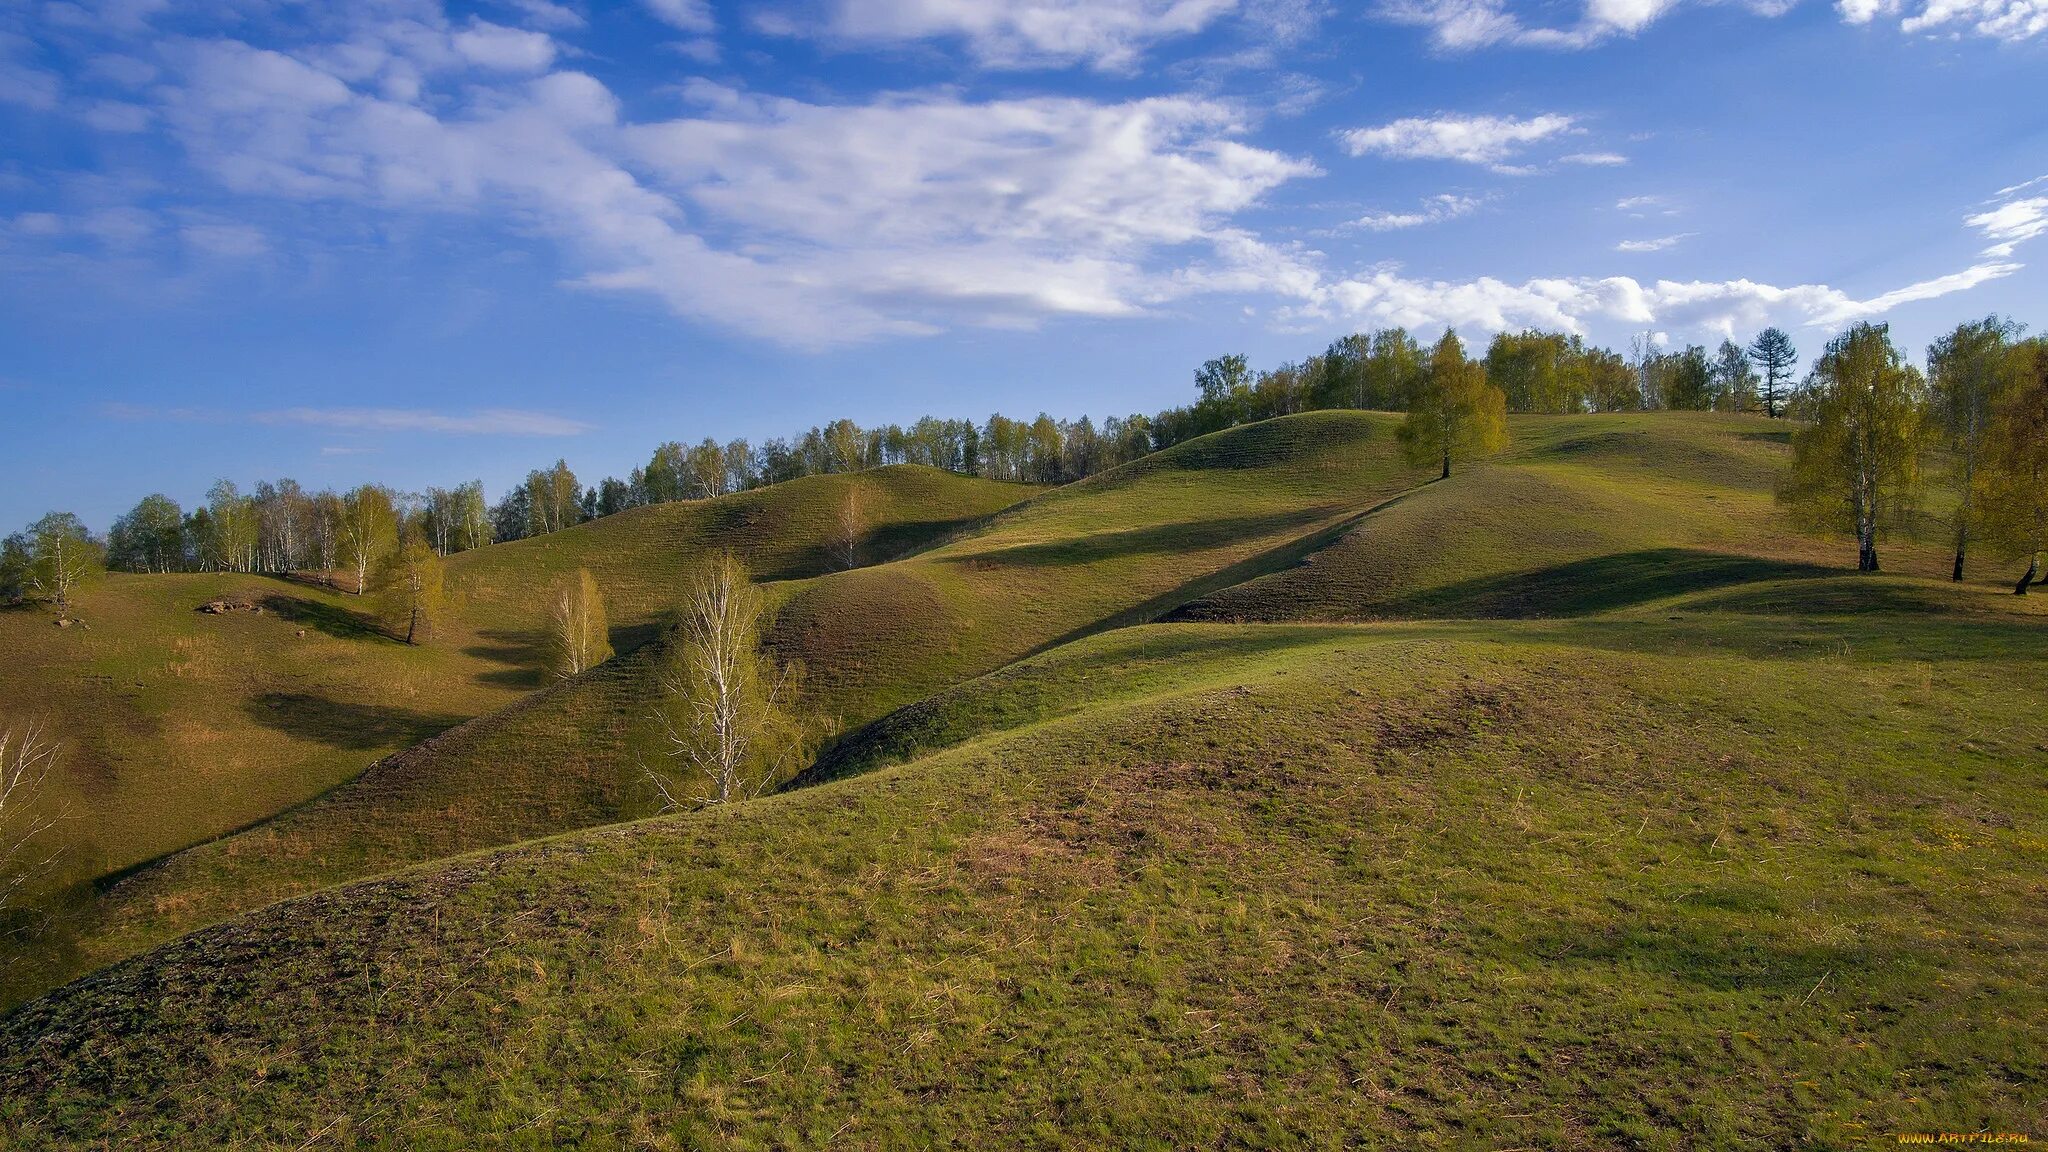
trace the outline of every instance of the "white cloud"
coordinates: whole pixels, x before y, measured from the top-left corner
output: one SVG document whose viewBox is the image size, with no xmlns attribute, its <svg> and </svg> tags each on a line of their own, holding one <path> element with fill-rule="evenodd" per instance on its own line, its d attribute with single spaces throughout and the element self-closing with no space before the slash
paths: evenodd
<svg viewBox="0 0 2048 1152">
<path fill-rule="evenodd" d="M 269 250 L 268 240 L 260 230 L 247 225 L 231 223 L 202 223 L 190 223 L 180 228 L 179 236 L 186 245 L 206 255 L 230 258 L 247 258 L 262 255 Z"/>
<path fill-rule="evenodd" d="M 478 21 L 453 36 L 453 48 L 466 60 L 481 67 L 512 72 L 534 72 L 548 68 L 555 60 L 556 48 L 552 39 L 544 33 L 512 28 Z"/>
<path fill-rule="evenodd" d="M 583 28 L 586 23 L 585 18 L 575 10 L 549 0 L 500 0 L 508 7 L 519 12 L 524 16 L 526 24 L 534 28 L 551 31 L 568 31 Z"/>
<path fill-rule="evenodd" d="M 1676 215 L 1677 211 L 1668 198 L 1658 195 L 1641 195 L 1623 198 L 1615 202 L 1615 209 L 1639 217 L 1646 215 L 1653 211 L 1663 215 Z"/>
<path fill-rule="evenodd" d="M 1558 163 L 1565 164 L 1600 167 L 1623 166 L 1629 162 L 1626 156 L 1611 152 L 1593 152 L 1589 153 L 1573 153 L 1559 157 Z"/>
<path fill-rule="evenodd" d="M 2048 196 L 2010 200 L 1989 211 L 1965 217 L 1965 225 L 1979 230 L 1993 243 L 1983 251 L 1985 256 L 1999 258 L 2011 256 L 2019 244 L 2048 233 Z"/>
<path fill-rule="evenodd" d="M 647 8 L 659 19 L 680 31 L 699 34 L 709 34 L 716 30 L 717 25 L 708 0 L 645 0 Z"/>
<path fill-rule="evenodd" d="M 87 125 L 98 131 L 117 134 L 132 134 L 146 131 L 154 119 L 149 109 L 138 105 L 108 100 L 90 101 L 80 108 L 78 115 Z"/>
<path fill-rule="evenodd" d="M 1884 314 L 1897 306 L 1959 292 L 2019 270 L 2018 264 L 1988 264 L 1917 283 L 1862 301 L 1826 285 L 1773 286 L 1746 280 L 1641 282 L 1629 277 L 1532 279 L 1516 285 L 1489 277 L 1464 282 L 1411 279 L 1391 269 L 1325 284 L 1294 314 L 1426 329 L 1445 326 L 1494 331 L 1533 326 L 1581 334 L 1596 322 L 1733 335 L 1774 323 L 1830 328 Z"/>
<path fill-rule="evenodd" d="M 1405 213 L 1385 212 L 1370 212 L 1353 222 L 1353 226 L 1373 231 L 1384 231 L 1404 229 L 1455 219 L 1475 212 L 1485 202 L 1482 198 L 1445 193 L 1425 198 L 1419 210 Z"/>
<path fill-rule="evenodd" d="M 1226 279 L 1234 246 L 1217 241 L 1231 217 L 1283 182 L 1315 172 L 1310 163 L 1238 142 L 1243 125 L 1230 106 L 1177 96 L 1108 105 L 1074 98 L 969 102 L 951 95 L 883 98 L 871 104 L 831 105 L 758 98 L 698 82 L 685 88 L 702 110 L 697 116 L 645 125 L 622 122 L 613 94 L 590 76 L 561 71 L 516 84 L 426 96 L 388 83 L 401 57 L 427 82 L 449 65 L 434 47 L 357 41 L 350 52 L 319 50 L 294 56 L 226 41 L 182 51 L 161 110 L 168 128 L 201 167 L 234 192 L 418 211 L 507 211 L 531 229 L 562 238 L 583 266 L 576 287 L 655 294 L 677 312 L 791 343 L 813 345 L 936 331 L 954 323 L 1019 326 L 1055 314 L 1126 316 Z"/>
<path fill-rule="evenodd" d="M 1436 159 L 1499 167 L 1532 144 L 1574 131 L 1575 119 L 1565 115 L 1545 114 L 1527 118 L 1446 115 L 1404 118 L 1378 127 L 1354 129 L 1339 134 L 1341 143 L 1350 156 L 1376 154 L 1402 159 Z"/>
<path fill-rule="evenodd" d="M 1625 253 L 1646 253 L 1662 251 L 1674 247 L 1692 235 L 1692 233 L 1683 233 L 1650 239 L 1622 241 L 1616 245 L 1616 250 Z"/>
<path fill-rule="evenodd" d="M 1196 33 L 1240 8 L 1239 0 L 822 0 L 823 10 L 804 17 L 784 17 L 763 22 L 769 30 L 860 44 L 901 44 L 932 39 L 960 39 L 980 64 L 1003 69 L 1086 63 L 1103 70 L 1129 70 L 1147 46 L 1163 39 Z"/>
<path fill-rule="evenodd" d="M 1460 52 L 1498 46 L 1559 50 L 1589 49 L 1617 37 L 1634 36 L 1679 6 L 1681 0 L 1586 0 L 1576 22 L 1565 26 L 1527 23 L 1505 0 L 1380 0 L 1377 11 L 1386 20 L 1427 29 L 1433 44 L 1441 51 Z M 1739 0 L 1741 6 L 1761 17 L 1777 17 L 1790 10 L 1795 0 Z M 1843 4 L 1887 3 L 1895 0 L 1838 0 Z M 2006 0 L 2015 3 L 2036 3 L 2040 0 Z"/>
<path fill-rule="evenodd" d="M 2024 41 L 2048 33 L 2048 0 L 1925 0 L 1916 7 L 1910 0 L 1837 0 L 1836 10 L 1845 22 L 1858 25 L 1868 24 L 1880 17 L 1900 16 L 1900 30 L 1908 34 L 1965 32 L 2009 42 Z"/>
</svg>

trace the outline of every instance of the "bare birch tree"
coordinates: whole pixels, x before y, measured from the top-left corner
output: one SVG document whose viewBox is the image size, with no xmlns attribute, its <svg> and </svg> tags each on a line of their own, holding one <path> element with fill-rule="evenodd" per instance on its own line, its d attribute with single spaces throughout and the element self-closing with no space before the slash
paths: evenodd
<svg viewBox="0 0 2048 1152">
<path fill-rule="evenodd" d="M 587 569 L 580 569 L 571 577 L 565 578 L 552 589 L 549 597 L 548 666 L 558 678 L 566 679 L 586 671 L 611 658 L 614 653 L 608 639 L 608 626 L 601 593 L 593 576 Z"/>
<path fill-rule="evenodd" d="M 778 663 L 761 649 L 765 602 L 744 565 L 730 552 L 721 551 L 693 584 L 658 671 L 659 699 L 653 716 L 661 752 L 658 764 L 642 766 L 668 811 L 753 798 L 786 776 L 812 748 L 815 728 L 796 713 L 802 670 Z"/>
<path fill-rule="evenodd" d="M 867 496 L 864 485 L 856 481 L 849 484 L 836 511 L 829 542 L 832 558 L 844 569 L 858 568 L 860 547 L 868 531 Z"/>
<path fill-rule="evenodd" d="M 59 746 L 48 737 L 42 723 L 30 722 L 18 735 L 11 729 L 0 730 L 0 911 L 10 906 L 24 884 L 55 861 L 55 853 L 39 856 L 35 841 L 56 822 L 57 816 L 48 809 L 46 789 L 58 760 Z"/>
</svg>

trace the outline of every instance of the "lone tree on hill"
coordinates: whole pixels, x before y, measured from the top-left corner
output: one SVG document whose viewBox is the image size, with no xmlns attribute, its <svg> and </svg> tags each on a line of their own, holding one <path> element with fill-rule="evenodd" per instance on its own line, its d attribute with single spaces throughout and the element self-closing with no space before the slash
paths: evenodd
<svg viewBox="0 0 2048 1152">
<path fill-rule="evenodd" d="M 2048 343 L 2036 338 L 2015 349 L 2008 363 L 2011 382 L 1995 412 L 1981 473 L 1983 524 L 1988 541 L 2002 552 L 2028 558 L 2028 568 L 2013 591 L 2023 596 L 2041 576 L 2043 554 L 2048 552 Z"/>
<path fill-rule="evenodd" d="M 1924 430 L 1923 405 L 1924 383 L 1918 371 L 1907 365 L 1889 338 L 1888 326 L 1861 322 L 1830 342 L 1815 367 L 1806 393 L 1812 422 L 1793 436 L 1793 466 L 1778 494 L 1798 518 L 1817 530 L 1848 530 L 1858 538 L 1858 571 L 1878 572 L 1877 538 L 1882 529 L 1905 518 L 1916 494 Z"/>
<path fill-rule="evenodd" d="M 856 481 L 849 484 L 840 501 L 830 533 L 830 547 L 833 559 L 844 569 L 858 568 L 860 547 L 868 531 L 867 496 L 864 485 Z"/>
<path fill-rule="evenodd" d="M 814 746 L 814 727 L 796 712 L 802 669 L 778 663 L 761 649 L 765 602 L 744 565 L 729 551 L 720 551 L 690 586 L 681 616 L 658 670 L 659 695 L 654 714 L 663 766 L 642 768 L 662 798 L 665 811 L 756 797 L 802 761 Z"/>
<path fill-rule="evenodd" d="M 1964 580 L 1966 549 L 1983 510 L 1978 498 L 1978 475 L 1994 414 L 2013 379 L 2010 362 L 2020 326 L 1993 316 L 1979 322 L 1964 323 L 1928 347 L 1928 359 L 1932 414 L 1952 451 L 1951 462 L 1960 497 L 1952 520 L 1954 551 L 1952 581 Z"/>
<path fill-rule="evenodd" d="M 71 594 L 105 570 L 105 551 L 75 514 L 54 512 L 46 515 L 30 526 L 25 535 L 25 587 L 51 600 L 60 609 L 69 608 Z"/>
<path fill-rule="evenodd" d="M 442 560 L 422 537 L 408 534 L 407 539 L 380 563 L 376 582 L 380 615 L 389 631 L 409 645 L 418 644 L 429 637 L 438 623 L 444 604 Z"/>
<path fill-rule="evenodd" d="M 564 679 L 580 674 L 611 658 L 614 653 L 609 641 L 606 615 L 601 594 L 594 578 L 587 569 L 579 569 L 574 575 L 559 582 L 551 592 L 549 602 L 548 666 L 556 676 Z"/>
<path fill-rule="evenodd" d="M 1762 369 L 1761 396 L 1768 416 L 1775 417 L 1780 414 L 1780 405 L 1790 384 L 1797 362 L 1798 353 L 1789 336 L 1782 330 L 1773 326 L 1763 330 L 1747 348 L 1746 355 Z"/>
<path fill-rule="evenodd" d="M 1454 331 L 1447 330 L 1432 350 L 1411 402 L 1408 415 L 1398 434 L 1412 463 L 1420 465 L 1441 461 L 1441 478 L 1450 478 L 1454 459 L 1461 461 L 1498 452 L 1507 444 L 1505 393 L 1488 383 L 1483 364 L 1469 359 Z"/>
<path fill-rule="evenodd" d="M 40 723 L 30 722 L 18 735 L 11 729 L 0 729 L 0 910 L 6 910 L 22 887 L 55 859 L 54 854 L 38 858 L 35 843 L 42 833 L 54 825 L 58 816 L 49 811 L 46 792 L 58 760 L 59 746 L 49 739 Z"/>
</svg>

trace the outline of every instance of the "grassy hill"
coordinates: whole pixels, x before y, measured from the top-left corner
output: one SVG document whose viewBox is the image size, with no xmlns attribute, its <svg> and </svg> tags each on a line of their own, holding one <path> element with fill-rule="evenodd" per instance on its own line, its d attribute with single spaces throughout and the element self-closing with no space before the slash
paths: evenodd
<svg viewBox="0 0 2048 1152">
<path fill-rule="evenodd" d="M 638 822 L 461 859 L 288 902 L 173 943 L 25 1007 L 0 1022 L 0 1124 L 18 1147 L 350 1144 L 409 1148 L 730 1145 L 1692 1147 L 1864 1146 L 1901 1131 L 2040 1130 L 2048 1118 L 2048 971 L 2048 795 L 2040 787 L 2048 617 L 2010 596 L 1892 577 L 1751 584 L 1578 619 L 1131 628 L 1084 639 L 951 693 L 935 754 L 724 811 Z"/>
<path fill-rule="evenodd" d="M 906 493 L 893 515 L 925 536 L 944 527 L 958 538 L 900 561 L 770 586 L 784 606 L 773 640 L 784 656 L 807 663 L 820 708 L 854 726 L 907 700 L 1071 636 L 1160 614 L 1187 597 L 1287 562 L 1359 511 L 1413 483 L 1417 474 L 1400 461 L 1390 416 L 1330 412 L 1225 432 L 1022 503 L 972 529 L 918 517 L 915 493 Z M 655 799 L 640 781 L 637 745 L 651 690 L 650 651 L 480 719 L 380 763 L 359 778 L 244 831 L 175 855 L 73 904 L 61 924 L 10 963 L 0 994 L 8 1003 L 227 915 L 339 882 L 445 856 L 652 813 Z M 658 601 L 611 589 L 674 587 L 685 551 L 640 525 L 667 506 L 622 515 L 610 548 L 579 530 L 487 549 L 451 578 L 471 589 L 545 588 L 549 573 L 588 564 L 609 590 L 615 627 L 633 628 L 632 605 Z M 747 546 L 763 576 L 804 572 L 815 545 L 777 547 L 779 527 L 765 515 L 728 512 L 692 525 Z M 836 503 L 810 499 L 815 523 L 797 520 L 797 538 L 823 539 Z M 930 470 L 888 469 L 871 477 L 939 478 Z M 630 578 L 636 564 L 667 569 L 659 580 Z M 503 626 L 493 633 L 502 644 L 533 643 Z M 801 492 L 845 479 L 829 477 L 782 487 Z M 496 591 L 487 603 L 520 604 L 528 597 Z M 772 489 L 717 504 L 747 508 Z M 464 597 L 474 613 L 487 599 L 473 590 Z"/>
<path fill-rule="evenodd" d="M 1454 481 L 1422 487 L 1374 513 L 1301 564 L 1194 601 L 1178 610 L 1175 619 L 1223 621 L 1312 621 L 1464 616 L 1529 617 L 1579 614 L 1687 589 L 1781 577 L 1822 575 L 1844 566 L 1843 548 L 1796 532 L 1775 504 L 1774 487 L 1787 459 L 1789 432 L 1781 421 L 1722 414 L 1660 413 L 1629 415 L 1515 417 L 1510 451 L 1472 466 Z M 1893 569 L 1938 573 L 1941 561 L 1933 549 L 1900 539 L 1881 549 Z"/>
<path fill-rule="evenodd" d="M 57 628 L 46 611 L 0 610 L 0 725 L 42 717 L 65 746 L 56 801 L 76 816 L 60 825 L 59 886 L 101 876 L 257 821 L 330 790 L 374 762 L 472 718 L 512 705 L 541 686 L 541 593 L 561 573 L 589 566 L 607 595 L 615 641 L 623 650 L 649 638 L 688 566 L 710 546 L 735 547 L 764 573 L 791 578 L 834 567 L 825 547 L 847 488 L 860 487 L 869 524 L 861 560 L 880 560 L 946 536 L 1033 492 L 1030 487 L 970 479 L 927 468 L 895 467 L 856 476 L 818 477 L 720 499 L 643 508 L 540 538 L 459 554 L 447 562 L 453 612 L 432 644 L 411 648 L 380 635 L 364 601 L 314 584 L 248 575 L 112 575 L 77 598 L 82 627 Z M 263 609 L 210 616 L 199 607 L 225 598 Z"/>
</svg>

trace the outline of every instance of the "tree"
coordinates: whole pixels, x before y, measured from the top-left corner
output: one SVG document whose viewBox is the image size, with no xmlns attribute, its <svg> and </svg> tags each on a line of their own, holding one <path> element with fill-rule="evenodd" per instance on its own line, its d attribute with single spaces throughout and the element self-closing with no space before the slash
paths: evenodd
<svg viewBox="0 0 2048 1152">
<path fill-rule="evenodd" d="M 401 544 L 385 556 L 380 564 L 376 583 L 379 613 L 387 629 L 410 646 L 429 638 L 438 622 L 444 605 L 442 560 L 420 535 L 409 533 Z"/>
<path fill-rule="evenodd" d="M 153 494 L 140 500 L 135 508 L 118 519 L 110 533 L 108 546 L 110 566 L 138 572 L 169 573 L 183 568 L 185 561 L 184 514 L 176 502 L 163 494 Z"/>
<path fill-rule="evenodd" d="M 742 563 L 730 551 L 721 551 L 691 584 L 677 625 L 658 667 L 659 696 L 654 714 L 663 765 L 642 768 L 662 799 L 665 811 L 692 805 L 725 803 L 756 796 L 801 762 L 813 748 L 815 727 L 795 712 L 801 668 L 779 664 L 761 649 L 765 602 Z"/>
<path fill-rule="evenodd" d="M 578 569 L 574 576 L 563 579 L 551 591 L 549 601 L 548 666 L 557 677 L 566 679 L 586 671 L 611 658 L 613 654 L 602 596 L 594 578 L 587 569 Z"/>
<path fill-rule="evenodd" d="M 198 542 L 205 551 L 208 566 L 220 571 L 245 572 L 254 569 L 258 540 L 258 525 L 254 502 L 241 494 L 237 486 L 230 480 L 220 479 L 209 489 L 207 506 L 211 530 L 207 538 Z"/>
<path fill-rule="evenodd" d="M 829 543 L 833 559 L 844 569 L 858 568 L 860 548 L 868 532 L 867 497 L 864 483 L 849 483 L 841 498 L 830 533 Z"/>
<path fill-rule="evenodd" d="M 574 525 L 579 519 L 581 490 L 576 477 L 563 460 L 559 459 L 550 469 L 530 471 L 525 484 L 529 522 L 527 536 L 536 536 L 551 533 Z"/>
<path fill-rule="evenodd" d="M 1658 376 L 1656 389 L 1661 396 L 1664 407 L 1674 410 L 1709 410 L 1715 407 L 1714 376 L 1705 349 L 1697 345 L 1689 345 L 1679 353 L 1658 357 L 1653 370 Z"/>
<path fill-rule="evenodd" d="M 1992 546 L 2009 555 L 2027 557 L 2029 566 L 2013 591 L 2024 596 L 2041 575 L 2043 554 L 2048 552 L 2048 343 L 2035 339 L 2017 347 L 2008 360 L 2009 381 L 1994 412 L 1985 445 L 1983 465 L 1978 475 L 1984 534 Z"/>
<path fill-rule="evenodd" d="M 1249 388 L 1251 376 L 1247 358 L 1239 353 L 1207 360 L 1195 373 L 1195 380 L 1202 404 L 1224 404 L 1233 395 Z"/>
<path fill-rule="evenodd" d="M 1727 411 L 1746 412 L 1755 408 L 1758 378 L 1744 350 L 1731 339 L 1723 339 L 1711 364 L 1712 382 L 1716 408 Z"/>
<path fill-rule="evenodd" d="M 1958 486 L 1959 500 L 1951 523 L 1954 547 L 1952 580 L 1963 581 L 1967 547 L 1980 513 L 1977 476 L 1995 408 L 2009 379 L 2008 362 L 2020 326 L 1993 316 L 1982 321 L 1962 324 L 1930 346 L 1927 353 L 1932 417 L 1950 446 L 1953 476 Z"/>
<path fill-rule="evenodd" d="M 1441 460 L 1441 478 L 1449 479 L 1453 462 L 1500 451 L 1507 443 L 1504 393 L 1487 382 L 1483 365 L 1467 358 L 1455 332 L 1448 329 L 1431 351 L 1428 363 L 1399 434 L 1412 463 L 1420 465 Z"/>
<path fill-rule="evenodd" d="M 366 592 L 371 568 L 380 558 L 390 552 L 396 544 L 398 521 L 392 493 L 388 488 L 366 484 L 348 492 L 339 499 L 338 542 L 340 559 L 353 571 L 355 594 L 361 596 Z"/>
<path fill-rule="evenodd" d="M 60 747 L 49 739 L 40 723 L 31 722 L 17 735 L 13 729 L 0 730 L 0 910 L 8 908 L 22 887 L 55 859 L 54 854 L 37 858 L 35 841 L 54 824 L 60 815 L 49 811 L 47 789 L 59 757 Z"/>
<path fill-rule="evenodd" d="M 1798 353 L 1789 336 L 1782 330 L 1774 326 L 1763 330 L 1746 349 L 1746 356 L 1762 369 L 1761 396 L 1768 416 L 1775 418 L 1779 415 L 1781 402 L 1785 396 L 1797 364 Z"/>
<path fill-rule="evenodd" d="M 1893 346 L 1886 325 L 1859 323 L 1827 344 L 1808 384 L 1813 421 L 1794 435 L 1792 468 L 1778 495 L 1805 524 L 1821 531 L 1852 531 L 1858 541 L 1858 571 L 1878 572 L 1877 540 L 1881 531 L 1906 517 L 1916 493 L 1924 425 L 1922 379 Z"/>
<path fill-rule="evenodd" d="M 51 600 L 60 608 L 69 608 L 71 595 L 84 583 L 104 571 L 104 550 L 76 515 L 66 512 L 51 512 L 29 527 L 25 537 L 27 558 L 26 583 L 28 588 Z"/>
</svg>

